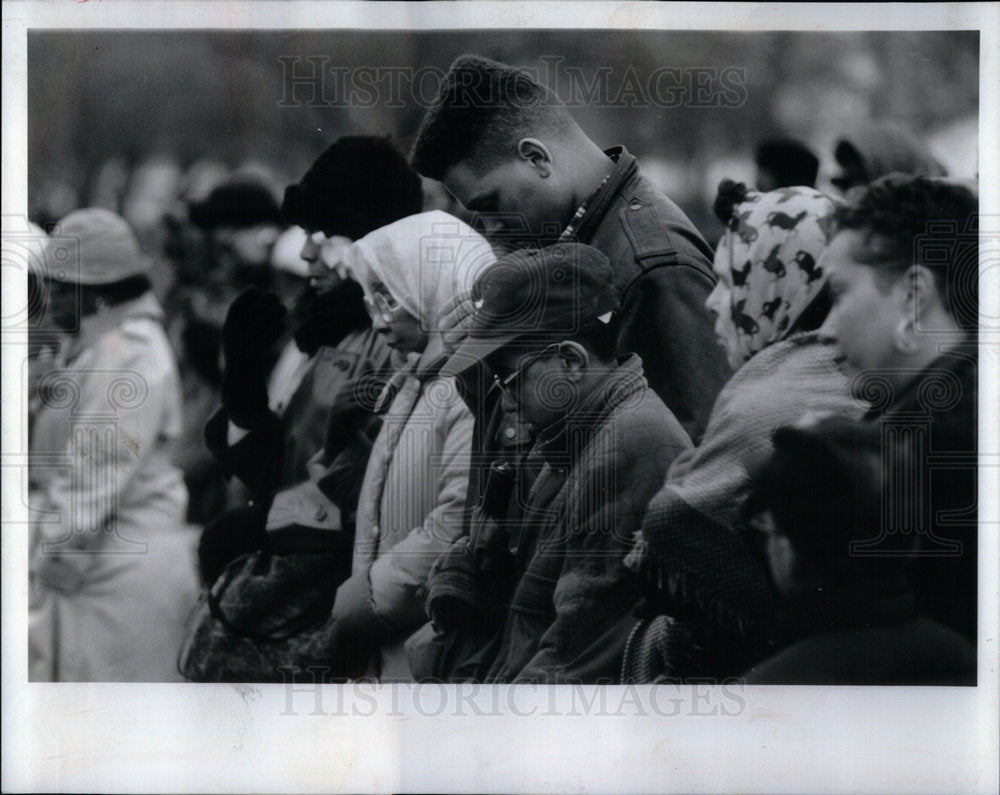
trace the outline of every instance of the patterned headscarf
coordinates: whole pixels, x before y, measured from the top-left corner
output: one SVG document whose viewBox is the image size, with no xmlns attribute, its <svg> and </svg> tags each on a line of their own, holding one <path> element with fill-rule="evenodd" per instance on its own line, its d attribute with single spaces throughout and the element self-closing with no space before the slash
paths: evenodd
<svg viewBox="0 0 1000 795">
<path fill-rule="evenodd" d="M 789 187 L 766 193 L 748 192 L 744 201 L 734 206 L 731 220 L 716 252 L 716 262 L 727 263 L 731 273 L 730 311 L 739 349 L 744 353 L 744 362 L 765 347 L 784 338 L 802 313 L 821 290 L 828 277 L 816 264 L 832 233 L 833 200 L 811 188 Z"/>
</svg>

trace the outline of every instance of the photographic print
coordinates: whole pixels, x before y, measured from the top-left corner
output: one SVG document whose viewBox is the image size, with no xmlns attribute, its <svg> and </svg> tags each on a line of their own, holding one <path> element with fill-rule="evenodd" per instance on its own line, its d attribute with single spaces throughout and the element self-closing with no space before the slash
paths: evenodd
<svg viewBox="0 0 1000 795">
<path fill-rule="evenodd" d="M 4 755 L 8 791 L 833 791 L 990 790 L 997 773 L 996 257 L 1000 246 L 996 183 L 997 6 L 986 4 L 827 6 L 559 3 L 94 3 L 9 3 L 5 10 L 4 151 Z"/>
</svg>

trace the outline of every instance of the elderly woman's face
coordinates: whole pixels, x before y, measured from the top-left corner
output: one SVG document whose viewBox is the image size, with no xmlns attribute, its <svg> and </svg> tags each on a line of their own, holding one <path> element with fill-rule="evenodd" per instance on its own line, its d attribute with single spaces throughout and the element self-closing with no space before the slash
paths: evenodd
<svg viewBox="0 0 1000 795">
<path fill-rule="evenodd" d="M 373 329 L 384 336 L 388 346 L 405 353 L 424 351 L 428 340 L 419 320 L 411 314 L 396 301 L 382 282 L 372 279 L 368 286 L 373 299 L 365 301 L 372 319 Z"/>
<path fill-rule="evenodd" d="M 46 279 L 45 284 L 48 316 L 57 327 L 66 332 L 74 332 L 79 329 L 81 320 L 84 315 L 84 292 L 76 285 L 69 282 L 52 279 Z"/>
<path fill-rule="evenodd" d="M 719 246 L 716 254 L 713 268 L 718 278 L 715 286 L 706 301 L 706 307 L 717 316 L 714 329 L 719 345 L 725 349 L 729 365 L 734 371 L 744 363 L 744 355 L 739 346 L 738 333 L 732 318 L 732 278 L 729 261 L 729 250 L 724 240 Z"/>
</svg>

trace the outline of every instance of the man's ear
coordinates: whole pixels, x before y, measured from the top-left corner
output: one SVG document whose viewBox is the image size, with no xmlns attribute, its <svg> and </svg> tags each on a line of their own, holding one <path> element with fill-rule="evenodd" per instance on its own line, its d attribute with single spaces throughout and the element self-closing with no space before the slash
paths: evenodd
<svg viewBox="0 0 1000 795">
<path fill-rule="evenodd" d="M 938 290 L 937 284 L 932 273 L 927 267 L 920 265 L 914 265 L 908 270 L 906 283 L 907 297 L 907 309 L 918 325 L 922 316 L 926 318 L 934 308 L 943 303 L 943 299 Z"/>
<path fill-rule="evenodd" d="M 589 365 L 589 354 L 585 348 L 577 342 L 568 340 L 560 343 L 558 352 L 566 365 L 570 375 L 577 381 L 582 375 L 582 373 Z"/>
<path fill-rule="evenodd" d="M 539 140 L 535 138 L 523 138 L 518 143 L 518 154 L 524 159 L 529 161 L 541 178 L 547 178 L 553 173 L 553 160 L 549 149 Z"/>
</svg>

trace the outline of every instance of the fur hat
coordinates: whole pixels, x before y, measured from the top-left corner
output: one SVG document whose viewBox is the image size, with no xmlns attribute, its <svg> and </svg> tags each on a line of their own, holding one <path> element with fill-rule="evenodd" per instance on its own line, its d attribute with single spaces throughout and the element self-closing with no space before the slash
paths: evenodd
<svg viewBox="0 0 1000 795">
<path fill-rule="evenodd" d="M 258 182 L 244 179 L 233 179 L 215 188 L 204 201 L 192 203 L 189 208 L 189 219 L 198 227 L 208 230 L 223 226 L 246 228 L 269 223 L 284 226 L 280 210 L 270 191 Z"/>
<path fill-rule="evenodd" d="M 286 188 L 281 210 L 286 220 L 310 230 L 322 231 L 328 235 L 341 235 L 356 241 L 373 230 L 405 217 L 421 212 L 423 204 L 422 184 L 419 177 L 389 139 L 370 136 L 345 136 L 333 143 L 308 170 L 300 182 Z"/>
</svg>

